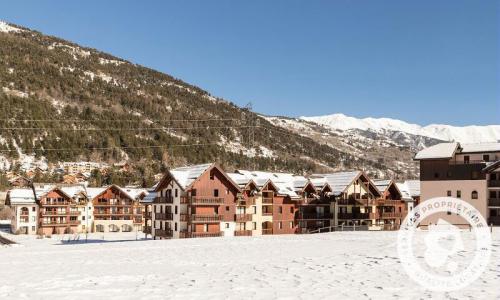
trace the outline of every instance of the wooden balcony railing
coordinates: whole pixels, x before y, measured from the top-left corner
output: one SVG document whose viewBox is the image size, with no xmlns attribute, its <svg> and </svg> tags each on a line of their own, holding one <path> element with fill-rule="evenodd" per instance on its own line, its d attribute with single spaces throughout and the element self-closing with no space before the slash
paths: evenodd
<svg viewBox="0 0 500 300">
<path fill-rule="evenodd" d="M 190 217 L 190 221 L 193 222 L 207 223 L 212 222 L 220 222 L 222 219 L 222 215 L 206 215 L 195 214 L 188 216 Z"/>
<path fill-rule="evenodd" d="M 265 204 L 273 204 L 273 198 L 265 197 L 263 198 L 262 199 L 262 203 Z"/>
<path fill-rule="evenodd" d="M 218 197 L 209 197 L 197 196 L 191 198 L 191 205 L 220 205 L 224 204 L 224 198 Z"/>
<path fill-rule="evenodd" d="M 195 238 L 216 237 L 220 237 L 223 236 L 223 232 L 186 232 L 186 237 Z"/>
<path fill-rule="evenodd" d="M 235 236 L 252 236 L 252 231 L 250 230 L 236 230 L 234 233 Z"/>
<path fill-rule="evenodd" d="M 254 197 L 250 197 L 248 198 L 242 198 L 237 200 L 237 205 L 242 206 L 248 206 L 255 205 L 255 199 Z"/>
<path fill-rule="evenodd" d="M 273 229 L 262 229 L 262 235 L 272 235 L 273 233 Z"/>
<path fill-rule="evenodd" d="M 235 221 L 238 222 L 247 222 L 252 221 L 252 214 L 236 214 L 235 217 Z"/>
<path fill-rule="evenodd" d="M 169 238 L 173 237 L 173 231 L 170 229 L 155 229 L 155 236 Z"/>
<path fill-rule="evenodd" d="M 488 201 L 488 206 L 500 206 L 500 199 L 492 198 L 491 197 Z"/>
<path fill-rule="evenodd" d="M 173 219 L 173 214 L 171 213 L 155 213 L 155 220 L 172 221 Z"/>
<path fill-rule="evenodd" d="M 401 218 L 403 217 L 403 213 L 399 212 L 383 212 L 379 215 L 383 218 Z"/>
<path fill-rule="evenodd" d="M 155 197 L 154 199 L 154 203 L 163 204 L 173 204 L 173 197 L 171 196 L 163 196 L 159 197 Z"/>
<path fill-rule="evenodd" d="M 331 213 L 303 213 L 299 214 L 299 219 L 302 220 L 318 220 L 333 219 L 333 214 Z"/>
<path fill-rule="evenodd" d="M 67 206 L 71 204 L 70 202 L 45 202 L 47 203 L 42 203 L 41 207 L 45 206 L 49 207 L 60 206 Z"/>
</svg>

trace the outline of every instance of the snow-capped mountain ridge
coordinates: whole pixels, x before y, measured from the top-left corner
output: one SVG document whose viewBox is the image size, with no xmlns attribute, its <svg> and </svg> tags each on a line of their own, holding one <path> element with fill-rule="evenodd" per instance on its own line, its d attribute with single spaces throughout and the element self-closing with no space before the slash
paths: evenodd
<svg viewBox="0 0 500 300">
<path fill-rule="evenodd" d="M 334 130 L 343 131 L 354 129 L 376 132 L 376 133 L 397 132 L 401 132 L 447 141 L 456 141 L 464 143 L 475 143 L 496 142 L 500 140 L 500 125 L 476 126 L 475 125 L 462 127 L 439 124 L 433 124 L 425 126 L 421 126 L 417 124 L 412 124 L 399 120 L 388 118 L 365 118 L 361 119 L 348 116 L 341 114 L 334 114 L 325 116 L 309 117 L 299 117 L 301 119 L 319 124 Z"/>
</svg>

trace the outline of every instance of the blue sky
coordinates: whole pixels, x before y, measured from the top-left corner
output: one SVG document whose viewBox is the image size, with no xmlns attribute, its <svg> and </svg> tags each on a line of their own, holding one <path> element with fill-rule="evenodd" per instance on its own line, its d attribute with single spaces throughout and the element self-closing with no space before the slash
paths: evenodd
<svg viewBox="0 0 500 300">
<path fill-rule="evenodd" d="M 458 125 L 500 124 L 500 2 L 495 0 L 423 0 L 415 1 L 393 0 L 373 0 L 297 1 L 292 0 L 214 1 L 89 1 L 16 1 L 4 1 L 0 10 L 0 19 L 28 27 L 110 53 L 137 63 L 165 72 L 242 106 L 251 101 L 255 111 L 275 115 L 298 116 L 320 115 L 339 112 L 358 117 L 390 117 L 420 124 L 443 123 Z"/>
</svg>

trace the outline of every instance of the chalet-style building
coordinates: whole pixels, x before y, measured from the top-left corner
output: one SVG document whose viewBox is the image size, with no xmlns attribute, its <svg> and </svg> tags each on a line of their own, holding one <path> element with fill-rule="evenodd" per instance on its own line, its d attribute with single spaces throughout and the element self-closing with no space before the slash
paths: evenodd
<svg viewBox="0 0 500 300">
<path fill-rule="evenodd" d="M 407 212 L 408 212 L 412 211 L 414 207 L 418 205 L 420 202 L 420 181 L 418 180 L 407 180 L 401 183 L 397 183 L 397 186 L 400 191 L 402 195 L 402 199 L 404 200 L 407 205 Z"/>
<path fill-rule="evenodd" d="M 454 142 L 438 144 L 422 150 L 416 154 L 415 158 L 420 164 L 420 175 L 421 203 L 431 198 L 449 196 L 462 199 L 476 208 L 490 224 L 500 225 L 500 143 L 464 144 Z M 448 213 L 434 215 L 424 220 L 421 225 L 435 224 L 441 218 L 452 224 L 459 226 L 469 226 L 462 217 Z"/>
<path fill-rule="evenodd" d="M 7 193 L 5 205 L 9 206 L 13 210 L 14 214 L 11 221 L 11 232 L 19 234 L 36 234 L 38 230 L 38 204 L 36 203 L 34 193 L 32 189 L 23 188 L 21 189 L 16 188 L 11 190 Z"/>
<path fill-rule="evenodd" d="M 143 213 L 142 206 L 139 199 L 129 192 L 115 185 L 104 188 L 86 189 L 92 203 L 93 213 L 93 231 L 98 232 L 125 232 L 138 231 L 142 230 L 143 222 Z"/>
<path fill-rule="evenodd" d="M 152 231 L 154 239 L 173 238 L 191 238 L 204 237 L 233 236 L 236 228 L 235 216 L 236 212 L 236 201 L 242 196 L 240 187 L 216 164 L 205 164 L 168 170 L 156 187 L 155 191 L 157 195 L 153 204 L 153 227 Z"/>
<path fill-rule="evenodd" d="M 371 226 L 377 224 L 377 199 L 381 198 L 381 194 L 377 188 L 366 174 L 360 171 L 352 171 L 348 172 L 342 172 L 327 174 L 315 174 L 309 177 L 315 187 L 323 186 L 335 203 L 332 207 L 337 219 L 337 225 L 362 225 Z"/>
<path fill-rule="evenodd" d="M 407 203 L 403 200 L 403 196 L 396 183 L 392 180 L 374 180 L 373 182 L 380 192 L 382 196 L 377 201 L 377 221 L 375 225 L 384 226 L 384 229 L 399 229 L 399 228 L 407 214 Z"/>
<path fill-rule="evenodd" d="M 79 217 L 80 213 L 78 209 L 77 204 L 72 197 L 67 194 L 59 187 L 54 187 L 37 194 L 37 200 L 39 207 L 39 234 L 49 235 L 54 234 L 77 233 L 80 225 Z"/>
<path fill-rule="evenodd" d="M 153 219 L 153 205 L 156 195 L 155 191 L 156 185 L 154 187 L 148 190 L 146 195 L 144 197 L 140 202 L 143 207 L 143 213 L 144 225 L 142 231 L 147 239 L 148 235 L 152 235 Z"/>
</svg>

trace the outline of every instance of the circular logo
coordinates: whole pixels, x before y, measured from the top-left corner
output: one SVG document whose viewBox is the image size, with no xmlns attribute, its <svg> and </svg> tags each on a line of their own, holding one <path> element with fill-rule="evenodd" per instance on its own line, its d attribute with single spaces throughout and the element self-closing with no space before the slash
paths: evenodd
<svg viewBox="0 0 500 300">
<path fill-rule="evenodd" d="M 398 252 L 401 263 L 409 277 L 428 290 L 447 292 L 461 289 L 469 285 L 481 275 L 489 264 L 492 245 L 490 231 L 484 218 L 472 205 L 460 199 L 448 197 L 440 197 L 427 200 L 415 207 L 406 217 L 398 233 Z M 428 224 L 427 231 L 416 229 L 425 218 Z"/>
</svg>

